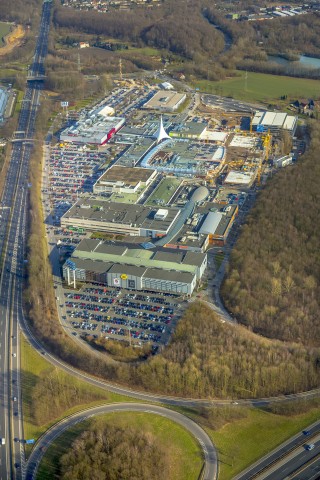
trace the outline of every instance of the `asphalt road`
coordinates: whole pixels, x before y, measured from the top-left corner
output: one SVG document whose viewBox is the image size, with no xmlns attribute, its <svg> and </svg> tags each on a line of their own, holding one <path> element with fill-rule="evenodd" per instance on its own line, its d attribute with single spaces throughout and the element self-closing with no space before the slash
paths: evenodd
<svg viewBox="0 0 320 480">
<path fill-rule="evenodd" d="M 319 466 L 320 444 L 320 420 L 304 431 L 309 433 L 306 435 L 302 432 L 300 432 L 260 459 L 254 464 L 234 478 L 234 480 L 283 480 L 291 475 L 289 479 L 309 480 L 311 471 L 315 469 L 314 463 L 308 464 L 315 457 L 317 466 Z M 315 444 L 315 448 L 309 451 L 305 448 L 307 444 Z"/>
<path fill-rule="evenodd" d="M 33 187 L 28 184 L 29 168 L 29 163 L 32 152 L 32 142 L 23 139 L 33 139 L 36 117 L 42 85 L 38 80 L 27 84 L 18 120 L 17 128 L 12 145 L 12 152 L 0 205 L 0 256 L 3 260 L 2 265 L 0 284 L 0 395 L 0 437 L 5 439 L 5 444 L 0 446 L 0 480 L 7 480 L 13 478 L 19 479 L 23 476 L 24 460 L 24 449 L 21 443 L 13 440 L 23 438 L 20 379 L 20 361 L 18 324 L 22 316 L 22 307 L 21 303 L 22 293 L 25 251 L 26 219 L 28 190 Z M 33 77 L 44 74 L 43 61 L 47 51 L 47 40 L 50 23 L 50 13 L 51 3 L 47 2 L 43 4 L 42 15 L 32 68 Z"/>
<path fill-rule="evenodd" d="M 26 476 L 27 480 L 35 478 L 35 474 L 44 452 L 53 440 L 70 427 L 93 416 L 105 413 L 120 412 L 137 412 L 152 413 L 163 416 L 181 425 L 193 435 L 197 440 L 202 448 L 205 464 L 203 480 L 216 480 L 218 471 L 217 456 L 215 448 L 210 438 L 204 430 L 197 424 L 187 417 L 177 412 L 161 407 L 148 404 L 122 403 L 120 404 L 106 405 L 89 409 L 74 415 L 63 420 L 50 429 L 39 439 L 32 452 L 27 464 Z"/>
</svg>

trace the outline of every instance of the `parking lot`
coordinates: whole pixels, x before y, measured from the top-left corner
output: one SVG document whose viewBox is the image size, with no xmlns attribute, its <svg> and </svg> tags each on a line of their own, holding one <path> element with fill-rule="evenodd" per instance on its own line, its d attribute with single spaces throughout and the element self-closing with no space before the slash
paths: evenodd
<svg viewBox="0 0 320 480">
<path fill-rule="evenodd" d="M 60 218 L 77 199 L 79 194 L 92 191 L 92 185 L 99 176 L 98 169 L 106 162 L 106 155 L 97 151 L 85 150 L 81 150 L 77 147 L 69 148 L 64 148 L 56 147 L 51 149 L 49 163 L 45 167 L 48 180 L 48 187 L 43 189 L 43 193 L 46 194 L 46 215 L 52 214 L 53 220 L 53 224 L 59 225 Z"/>
<path fill-rule="evenodd" d="M 166 293 L 125 290 L 114 287 L 110 287 L 90 285 L 85 285 L 80 291 L 70 290 L 64 290 L 64 303 L 59 306 L 65 314 L 63 319 L 68 323 L 73 335 L 83 335 L 103 336 L 111 339 L 126 340 L 133 344 L 141 345 L 147 342 L 157 346 L 167 343 L 170 334 L 187 303 L 179 296 Z"/>
</svg>

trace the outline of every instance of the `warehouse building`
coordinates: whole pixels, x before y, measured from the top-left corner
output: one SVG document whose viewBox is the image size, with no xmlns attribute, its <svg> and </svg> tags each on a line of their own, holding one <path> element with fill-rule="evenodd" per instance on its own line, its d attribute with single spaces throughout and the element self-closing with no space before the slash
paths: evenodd
<svg viewBox="0 0 320 480">
<path fill-rule="evenodd" d="M 178 109 L 178 108 L 186 99 L 186 93 L 178 93 L 174 91 L 160 90 L 153 95 L 153 97 L 143 105 L 143 108 L 157 110 L 165 112 L 172 112 Z"/>
<path fill-rule="evenodd" d="M 63 142 L 68 142 L 80 144 L 96 144 L 101 145 L 106 143 L 112 138 L 114 134 L 118 132 L 125 122 L 125 118 L 110 116 L 113 107 L 105 106 L 100 108 L 89 112 L 85 118 L 81 119 L 73 125 L 64 129 L 60 135 L 60 140 Z"/>
<path fill-rule="evenodd" d="M 180 210 L 171 208 L 159 209 L 138 204 L 129 204 L 110 202 L 103 200 L 93 200 L 84 198 L 80 198 L 61 218 L 61 226 L 69 228 L 73 227 L 91 231 L 107 232 L 117 234 L 160 238 L 167 234 L 180 214 Z"/>
<path fill-rule="evenodd" d="M 103 283 L 109 286 L 141 290 L 155 290 L 190 295 L 202 277 L 207 267 L 207 255 L 203 253 L 183 252 L 172 252 L 159 248 L 148 250 L 129 244 L 112 244 L 92 239 L 84 239 L 78 246 L 74 252 L 72 258 L 66 261 L 63 267 L 63 276 L 70 285 L 74 280 Z"/>
<path fill-rule="evenodd" d="M 266 111 L 268 112 L 257 111 L 252 121 L 252 127 L 254 131 L 261 132 L 265 132 L 270 131 L 270 133 L 279 133 L 282 131 L 287 131 L 293 136 L 296 130 L 298 117 L 296 116 L 289 115 L 286 113 Z"/>
<path fill-rule="evenodd" d="M 126 194 L 136 193 L 139 189 L 147 187 L 153 181 L 157 174 L 156 170 L 152 170 L 138 167 L 136 168 L 114 165 L 105 172 L 96 182 L 93 187 L 93 192 L 100 195 L 102 192 L 111 193 L 128 193 Z"/>
</svg>

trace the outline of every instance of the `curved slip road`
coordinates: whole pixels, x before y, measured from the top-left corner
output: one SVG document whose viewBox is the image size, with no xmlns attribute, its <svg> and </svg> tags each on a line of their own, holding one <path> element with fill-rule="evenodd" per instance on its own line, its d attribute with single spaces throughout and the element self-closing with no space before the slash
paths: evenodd
<svg viewBox="0 0 320 480">
<path fill-rule="evenodd" d="M 26 467 L 26 476 L 27 480 L 34 479 L 40 462 L 43 456 L 45 451 L 51 443 L 65 431 L 74 425 L 96 415 L 100 415 L 105 413 L 124 412 L 135 412 L 150 413 L 162 416 L 179 424 L 183 427 L 196 438 L 200 445 L 204 456 L 204 470 L 202 480 L 216 480 L 218 471 L 218 462 L 216 450 L 210 438 L 204 430 L 196 423 L 187 417 L 179 413 L 166 408 L 149 404 L 122 403 L 96 407 L 80 412 L 69 417 L 56 424 L 40 437 L 31 454 Z"/>
</svg>

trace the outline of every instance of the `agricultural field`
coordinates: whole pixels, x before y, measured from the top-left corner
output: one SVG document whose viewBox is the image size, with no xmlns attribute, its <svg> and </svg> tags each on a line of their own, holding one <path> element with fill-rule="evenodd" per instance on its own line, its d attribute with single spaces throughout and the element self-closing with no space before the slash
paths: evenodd
<svg viewBox="0 0 320 480">
<path fill-rule="evenodd" d="M 171 177 L 167 177 L 162 180 L 158 186 L 150 196 L 147 201 L 145 205 L 157 206 L 166 205 L 172 197 L 180 185 L 181 183 L 181 179 Z"/>
<path fill-rule="evenodd" d="M 315 80 L 289 77 L 249 72 L 247 72 L 247 79 L 245 78 L 246 72 L 238 72 L 239 76 L 220 81 L 212 82 L 203 80 L 195 82 L 193 87 L 201 89 L 200 91 L 223 96 L 232 96 L 233 98 L 247 101 L 268 102 L 279 100 L 282 95 L 287 95 L 288 99 L 295 99 L 301 97 L 301 92 L 303 92 L 303 96 L 307 98 L 317 97 L 320 87 L 320 81 Z"/>
<path fill-rule="evenodd" d="M 4 22 L 0 22 L 0 48 L 4 46 L 5 45 L 4 38 L 9 33 L 10 33 L 12 25 L 11 23 Z"/>
</svg>

